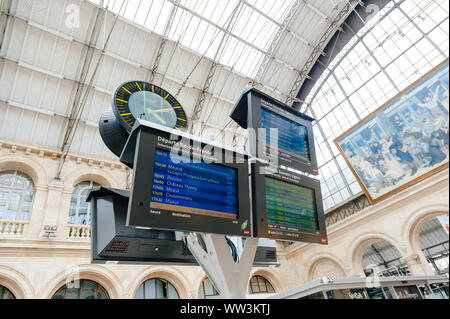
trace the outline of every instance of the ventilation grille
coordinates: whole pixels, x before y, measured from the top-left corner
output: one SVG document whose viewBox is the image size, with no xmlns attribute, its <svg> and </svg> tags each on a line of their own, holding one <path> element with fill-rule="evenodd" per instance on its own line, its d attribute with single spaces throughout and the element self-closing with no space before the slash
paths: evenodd
<svg viewBox="0 0 450 319">
<path fill-rule="evenodd" d="M 193 256 L 187 245 L 184 242 L 183 244 L 183 255 L 186 256 L 190 256 L 194 257 Z"/>
<path fill-rule="evenodd" d="M 130 242 L 124 241 L 113 241 L 106 251 L 109 252 L 114 252 L 125 253 L 127 250 L 129 243 Z"/>
<path fill-rule="evenodd" d="M 266 259 L 277 260 L 276 251 L 277 250 L 270 250 L 266 251 Z"/>
</svg>

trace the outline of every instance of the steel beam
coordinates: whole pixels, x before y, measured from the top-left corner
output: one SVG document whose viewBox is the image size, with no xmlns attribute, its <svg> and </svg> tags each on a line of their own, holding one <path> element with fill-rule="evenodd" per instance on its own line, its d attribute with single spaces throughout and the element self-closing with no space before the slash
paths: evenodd
<svg viewBox="0 0 450 319">
<path fill-rule="evenodd" d="M 424 32 L 414 21 L 401 7 L 402 6 L 398 6 L 399 11 L 403 14 L 414 27 L 423 35 L 426 39 L 439 53 L 443 58 L 447 58 L 447 56 L 442 49 L 440 49 L 438 45 L 433 41 L 432 40 L 427 33 Z"/>
<path fill-rule="evenodd" d="M 365 31 L 357 41 L 346 51 L 335 65 L 330 71 L 329 73 L 323 80 L 319 85 L 317 89 L 312 97 L 306 107 L 305 113 L 309 110 L 318 93 L 322 88 L 332 74 L 343 59 L 347 57 L 350 52 L 359 44 L 359 39 L 363 39 L 366 35 L 370 33 L 377 24 L 374 24 Z M 401 0 L 401 1 L 385 12 L 381 18 L 380 16 L 379 22 L 383 20 L 393 11 L 397 8 L 397 6 L 404 2 L 406 0 Z"/>
<path fill-rule="evenodd" d="M 190 119 L 190 131 L 192 135 L 196 123 L 200 120 L 203 110 L 206 99 L 206 97 L 209 92 L 210 86 L 217 69 L 218 65 L 218 61 L 223 53 L 224 48 L 228 38 L 226 33 L 224 33 L 221 40 L 214 57 L 203 87 L 198 98 Z M 243 2 L 241 0 L 234 9 L 231 15 L 225 28 L 226 32 L 230 31 L 241 11 L 243 6 Z M 201 124 L 201 128 L 200 133 L 204 127 Z"/>
<path fill-rule="evenodd" d="M 169 32 L 172 25 L 174 21 L 180 0 L 175 0 L 173 1 L 174 5 L 172 8 L 167 21 L 166 22 L 164 29 L 163 36 L 161 39 L 160 45 L 159 45 L 155 60 L 148 78 L 148 82 L 149 82 L 153 83 L 156 74 L 161 60 L 162 55 L 166 46 L 167 41 Z"/>
<path fill-rule="evenodd" d="M 92 64 L 93 56 L 95 52 L 95 45 L 99 39 L 101 28 L 104 22 L 106 11 L 103 7 L 103 0 L 97 9 L 97 13 L 94 20 L 89 43 L 86 49 L 86 53 L 80 62 L 80 66 L 82 65 L 81 73 L 77 83 L 75 96 L 69 114 L 69 118 L 61 147 L 61 151 L 63 154 L 60 159 L 55 179 L 59 179 L 65 160 L 64 152 L 67 152 L 70 145 L 70 139 L 75 133 L 74 128 L 76 125 L 78 118 L 81 114 L 78 114 L 82 103 L 82 96 L 85 86 L 86 79 Z"/>
<path fill-rule="evenodd" d="M 349 52 L 351 52 L 352 48 L 358 44 L 359 44 L 359 41 L 356 41 L 350 50 L 347 51 L 336 64 L 330 71 L 329 73 L 324 79 L 321 83 L 311 99 L 305 111 L 306 112 L 309 110 L 318 93 L 320 92 L 323 86 L 329 78 L 335 72 L 336 68 L 344 58 L 346 58 Z M 349 97 L 359 90 L 359 89 L 367 84 L 371 80 L 379 74 L 383 72 L 381 70 L 376 73 L 370 78 L 365 82 L 363 83 L 357 88 L 350 93 L 346 93 Z M 448 20 L 448 18 L 445 18 L 441 21 L 428 32 L 429 33 L 433 32 L 437 28 Z M 409 46 L 405 51 L 407 51 L 411 48 L 415 46 L 425 38 L 422 36 Z M 399 59 L 403 55 L 399 55 L 399 56 L 395 58 L 384 67 L 386 68 L 391 65 Z M 334 110 L 334 108 L 330 110 L 330 112 Z M 371 30 L 368 30 L 366 34 Z M 363 35 L 361 38 L 365 37 Z"/>
<path fill-rule="evenodd" d="M 330 38 L 340 27 L 342 23 L 344 18 L 348 16 L 357 4 L 359 4 L 359 1 L 352 0 L 352 2 L 348 1 L 346 5 L 341 9 L 336 17 L 333 21 L 331 21 L 330 25 L 320 39 L 317 45 L 314 47 L 313 51 L 304 65 L 302 69 L 298 74 L 293 86 L 288 95 L 291 96 L 296 96 L 304 82 L 308 77 L 309 72 L 320 55 L 324 54 L 323 50 L 328 43 Z M 292 103 L 294 101 L 288 97 L 285 102 L 288 104 Z"/>
<path fill-rule="evenodd" d="M 263 54 L 263 55 L 267 55 L 267 52 L 248 41 L 234 34 L 230 31 L 223 27 L 206 18 L 200 14 L 192 10 L 187 7 L 180 4 L 176 5 L 177 1 L 175 0 L 166 0 L 177 6 L 181 9 L 189 13 L 203 21 L 209 24 L 217 29 L 234 38 L 255 50 Z M 290 69 L 296 70 L 296 67 L 288 64 Z"/>
<path fill-rule="evenodd" d="M 2 0 L 0 4 L 0 12 L 1 10 L 0 17 L 0 54 L 1 54 L 3 47 L 4 41 L 6 36 L 6 32 L 9 20 L 12 4 L 12 0 Z"/>
<path fill-rule="evenodd" d="M 320 122 L 317 122 L 316 124 L 320 132 L 320 133 L 324 139 L 325 144 L 329 152 L 332 157 L 332 159 L 336 166 L 339 174 L 341 177 L 347 190 L 350 195 L 354 195 L 342 170 L 336 158 L 334 155 L 333 151 L 322 127 L 321 128 Z M 317 117 L 316 116 L 313 110 L 311 110 L 313 117 Z"/>
<path fill-rule="evenodd" d="M 280 27 L 271 44 L 263 60 L 261 65 L 255 78 L 255 83 L 262 82 L 265 76 L 269 66 L 274 57 L 274 56 L 282 41 L 285 35 L 290 32 L 289 29 L 291 22 L 298 12 L 301 6 L 300 5 L 305 2 L 301 0 L 296 0 L 293 6 L 283 22 L 279 27 Z"/>
</svg>

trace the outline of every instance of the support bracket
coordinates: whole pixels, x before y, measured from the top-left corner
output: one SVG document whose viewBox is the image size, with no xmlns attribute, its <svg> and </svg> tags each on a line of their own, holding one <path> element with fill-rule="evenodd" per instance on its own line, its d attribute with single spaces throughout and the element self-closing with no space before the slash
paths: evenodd
<svg viewBox="0 0 450 319">
<path fill-rule="evenodd" d="M 237 264 L 233 259 L 230 249 L 226 241 L 225 236 L 213 234 L 190 234 L 185 237 L 189 249 L 210 280 L 218 291 L 223 299 L 246 299 L 248 283 L 256 252 L 258 243 L 258 238 L 247 238 L 241 255 Z"/>
</svg>

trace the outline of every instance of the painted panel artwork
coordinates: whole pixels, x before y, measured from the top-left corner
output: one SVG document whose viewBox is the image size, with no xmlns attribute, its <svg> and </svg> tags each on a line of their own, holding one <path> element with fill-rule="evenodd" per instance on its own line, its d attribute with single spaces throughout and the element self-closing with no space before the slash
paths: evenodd
<svg viewBox="0 0 450 319">
<path fill-rule="evenodd" d="M 374 203 L 394 194 L 448 167 L 449 151 L 449 68 L 448 59 L 442 63 L 377 110 L 335 140 L 336 144 L 370 201 Z"/>
</svg>

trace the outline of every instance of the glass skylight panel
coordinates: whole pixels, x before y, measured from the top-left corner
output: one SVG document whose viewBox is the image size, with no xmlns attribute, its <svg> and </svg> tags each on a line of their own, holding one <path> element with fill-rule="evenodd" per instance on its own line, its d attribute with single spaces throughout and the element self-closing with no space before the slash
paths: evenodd
<svg viewBox="0 0 450 319">
<path fill-rule="evenodd" d="M 219 62 L 231 67 L 235 66 L 236 70 L 248 76 L 255 76 L 264 56 L 295 0 L 284 1 L 260 0 L 232 0 L 226 1 L 214 0 L 146 0 L 105 0 L 104 7 L 115 13 L 120 13 L 124 18 L 144 26 L 152 31 L 163 35 L 171 14 L 176 6 L 175 16 L 168 32 L 168 38 L 185 46 L 210 58 L 214 58 L 223 39 L 229 37 L 233 40 L 226 39 L 224 50 L 226 54 L 218 58 Z M 100 1 L 90 0 L 99 6 Z M 232 56 L 233 54 L 242 56 Z M 245 61 L 250 61 L 245 65 Z"/>
<path fill-rule="evenodd" d="M 265 13 L 272 18 L 278 22 L 282 23 L 287 14 L 294 4 L 295 0 L 276 1 L 272 0 L 247 0 L 246 2 L 250 5 Z"/>
<path fill-rule="evenodd" d="M 175 17 L 174 22 L 169 33 L 169 38 L 170 38 L 193 50 L 203 54 L 210 58 L 214 58 L 220 43 L 224 36 L 224 33 L 217 28 L 186 11 L 182 10 L 178 10 Z"/>
<path fill-rule="evenodd" d="M 149 15 L 153 2 L 151 1 L 141 1 L 141 2 L 137 10 L 134 18 L 134 22 L 140 25 L 146 25 Z"/>
<path fill-rule="evenodd" d="M 363 40 L 368 49 L 361 43 L 357 43 L 352 51 L 347 51 L 355 44 L 354 40 L 350 41 L 335 60 L 330 65 L 345 92 L 356 109 L 360 117 L 363 118 L 408 85 L 427 72 L 430 68 L 445 59 L 436 49 L 399 9 L 394 9 L 389 16 L 376 25 L 367 25 L 358 33 L 361 35 L 372 28 Z M 319 163 L 320 171 L 324 170 L 326 176 L 332 172 L 333 178 L 324 177 L 323 184 L 329 188 L 324 197 L 325 209 L 330 209 L 352 195 L 358 194 L 361 190 L 353 175 L 339 154 L 333 142 L 334 137 L 359 121 L 347 101 L 336 101 L 331 97 L 330 92 L 336 92 L 336 84 L 333 76 L 327 77 L 322 77 L 318 83 L 326 82 L 320 85 L 320 91 L 313 90 L 313 94 L 309 97 L 312 109 L 319 113 L 318 109 L 323 110 L 323 105 L 327 103 L 331 110 L 330 114 L 325 114 L 315 126 L 320 125 L 331 149 L 353 194 L 349 194 L 347 187 L 342 187 L 342 178 L 340 174 L 336 175 L 337 167 L 333 167 L 335 161 L 329 161 L 327 157 L 321 156 Z M 441 43 L 435 43 L 448 54 L 448 26 L 444 29 L 440 27 L 436 28 L 437 23 L 441 24 L 443 20 L 448 22 L 448 12 L 438 4 L 443 2 L 430 0 L 420 6 L 421 10 L 417 10 L 417 5 L 408 0 L 400 7 L 418 24 L 422 23 L 416 19 L 426 19 L 431 15 L 435 16 L 431 29 L 447 30 L 440 34 Z M 389 77 L 380 69 L 378 63 L 385 67 Z M 392 5 L 388 5 L 379 15 L 384 14 Z M 392 85 L 391 80 L 396 84 L 398 90 Z M 333 130 L 333 134 L 329 134 L 328 130 Z M 323 148 L 319 145 L 321 153 Z M 438 16 L 435 11 L 440 11 Z"/>
<path fill-rule="evenodd" d="M 225 1 L 217 0 L 181 0 L 180 3 L 182 6 L 197 13 L 216 24 L 222 27 L 225 27 L 228 20 L 232 13 L 235 9 L 239 2 L 238 0 L 229 0 Z"/>
<path fill-rule="evenodd" d="M 128 0 L 105 0 L 103 5 L 104 5 L 105 8 L 108 8 L 108 10 L 117 14 L 120 10 L 120 14 L 123 14 L 123 9 L 126 4 L 126 1 Z"/>
<path fill-rule="evenodd" d="M 257 65 L 260 64 L 263 57 L 263 54 L 259 51 L 247 45 L 233 37 L 229 37 L 222 56 L 219 60 L 220 63 L 233 67 L 233 69 L 237 71 L 250 76 L 254 76 L 257 70 Z"/>
<path fill-rule="evenodd" d="M 277 31 L 277 26 L 272 22 L 260 14 L 253 10 L 249 7 L 245 6 L 241 11 L 231 32 L 246 41 L 252 44 L 261 49 L 267 49 L 270 44 L 268 41 L 270 40 L 267 36 L 268 34 L 272 34 Z"/>
</svg>

